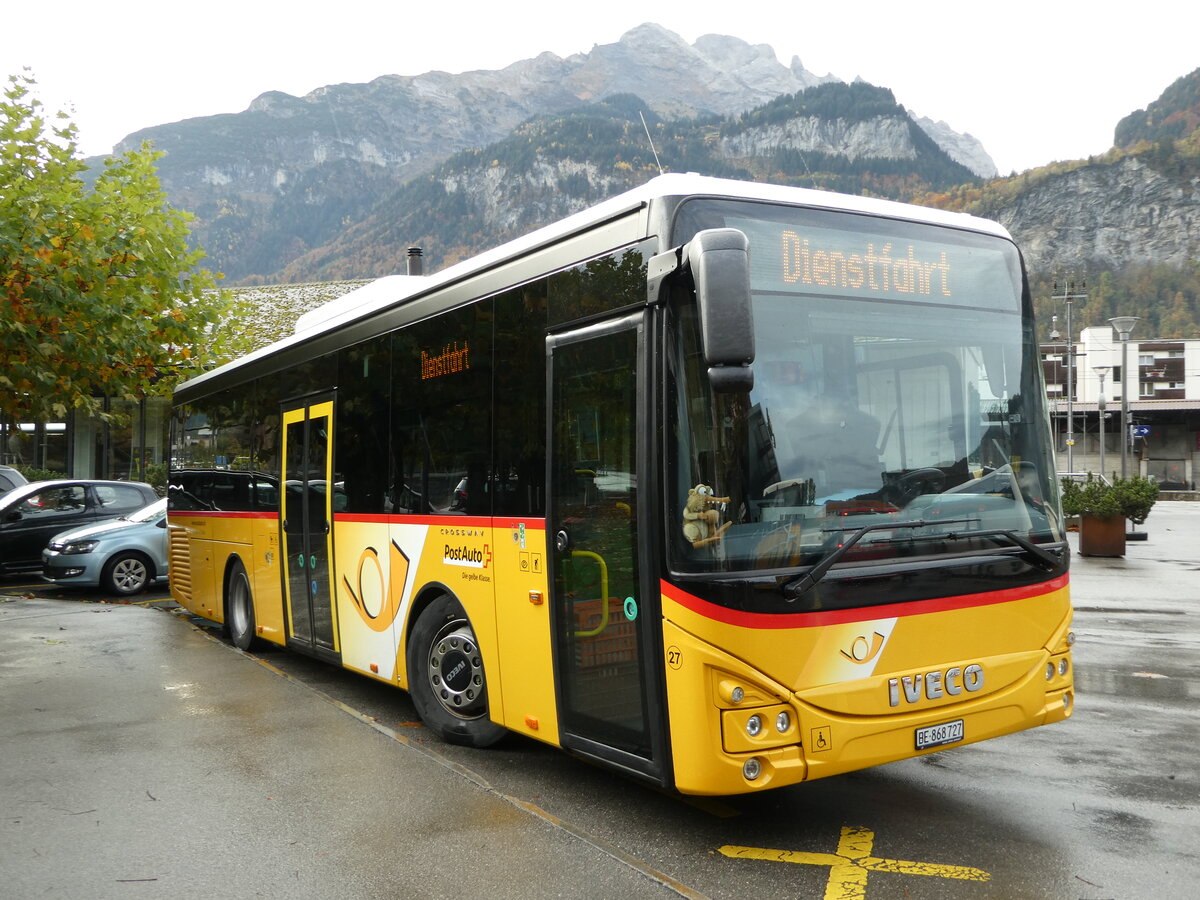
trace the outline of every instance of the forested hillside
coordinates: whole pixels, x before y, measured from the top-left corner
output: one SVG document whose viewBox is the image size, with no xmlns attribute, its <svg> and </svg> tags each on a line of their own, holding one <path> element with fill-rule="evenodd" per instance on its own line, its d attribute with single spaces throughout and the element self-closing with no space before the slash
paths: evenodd
<svg viewBox="0 0 1200 900">
<path fill-rule="evenodd" d="M 1149 144 L 1160 144 L 1176 141 L 1184 141 L 1193 136 L 1200 125 L 1200 70 L 1179 79 L 1167 88 L 1162 95 L 1145 110 L 1139 110 L 1122 119 L 1115 131 L 1115 146 L 1123 148 L 1132 148 L 1142 142 Z"/>
</svg>

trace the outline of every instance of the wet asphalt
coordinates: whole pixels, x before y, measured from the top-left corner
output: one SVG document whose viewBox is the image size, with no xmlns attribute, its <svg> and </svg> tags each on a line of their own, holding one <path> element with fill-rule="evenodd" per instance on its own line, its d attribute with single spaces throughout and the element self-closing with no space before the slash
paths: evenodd
<svg viewBox="0 0 1200 900">
<path fill-rule="evenodd" d="M 10 577 L 0 580 L 0 896 L 13 898 L 470 897 L 820 897 L 831 886 L 832 869 L 725 858 L 718 849 L 732 844 L 814 849 L 816 837 L 865 820 L 879 832 L 879 854 L 959 862 L 988 870 L 985 884 L 879 874 L 863 881 L 861 897 L 1190 897 L 1200 881 L 1200 703 L 1200 503 L 1160 503 L 1122 559 L 1073 558 L 1072 579 L 1076 624 L 1077 713 L 1066 723 L 852 776 L 710 806 L 689 807 L 529 743 L 481 754 L 437 744 L 402 711 L 389 717 L 387 689 L 277 650 L 257 657 L 240 653 L 176 607 L 163 589 L 129 605 Z"/>
</svg>

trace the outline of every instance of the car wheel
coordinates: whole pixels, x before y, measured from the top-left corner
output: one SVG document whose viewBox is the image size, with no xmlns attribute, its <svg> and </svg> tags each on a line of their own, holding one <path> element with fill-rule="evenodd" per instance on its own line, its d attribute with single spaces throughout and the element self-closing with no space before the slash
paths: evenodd
<svg viewBox="0 0 1200 900">
<path fill-rule="evenodd" d="M 225 619 L 226 629 L 233 644 L 241 650 L 249 650 L 255 642 L 256 628 L 252 592 L 247 573 L 241 562 L 235 561 L 230 571 L 227 583 Z"/>
<path fill-rule="evenodd" d="M 132 552 L 123 552 L 112 558 L 106 565 L 102 573 L 102 584 L 110 592 L 124 596 L 136 594 L 145 589 L 152 576 L 152 568 L 148 559 L 140 554 Z"/>
<path fill-rule="evenodd" d="M 451 595 L 441 594 L 421 612 L 409 640 L 406 654 L 410 693 L 421 719 L 429 729 L 445 742 L 482 748 L 495 743 L 507 733 L 505 728 L 491 721 L 488 714 L 487 687 L 481 656 L 471 625 L 461 605 Z"/>
</svg>

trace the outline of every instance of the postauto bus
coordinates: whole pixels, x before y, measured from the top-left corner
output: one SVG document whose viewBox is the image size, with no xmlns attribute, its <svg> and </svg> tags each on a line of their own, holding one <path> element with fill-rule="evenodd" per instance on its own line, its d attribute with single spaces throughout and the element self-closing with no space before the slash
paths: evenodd
<svg viewBox="0 0 1200 900">
<path fill-rule="evenodd" d="M 384 277 L 299 320 L 295 335 L 181 385 L 175 394 L 170 509 L 173 590 L 190 611 L 226 625 L 236 645 L 279 644 L 408 690 L 427 728 L 445 740 L 484 747 L 512 731 L 687 794 L 730 794 L 786 785 L 1001 736 L 1070 716 L 1073 699 L 1068 562 L 1028 287 L 1019 252 L 1001 226 L 976 218 L 871 199 L 686 175 L 668 175 L 437 274 Z"/>
</svg>

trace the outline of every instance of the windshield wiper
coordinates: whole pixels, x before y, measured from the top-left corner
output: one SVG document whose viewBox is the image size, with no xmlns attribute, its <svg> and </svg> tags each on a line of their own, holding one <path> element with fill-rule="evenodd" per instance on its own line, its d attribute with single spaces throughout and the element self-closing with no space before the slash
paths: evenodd
<svg viewBox="0 0 1200 900">
<path fill-rule="evenodd" d="M 928 526 L 940 526 L 977 523 L 977 518 L 919 520 L 872 524 L 858 529 L 844 542 L 804 573 L 785 582 L 781 588 L 786 601 L 792 602 L 814 587 L 862 538 L 871 532 L 922 528 Z M 1004 537 L 1016 545 L 1024 552 L 1033 557 L 1035 563 L 1048 570 L 1052 570 L 1061 565 L 1061 558 L 1047 550 L 1008 530 L 1002 529 L 987 529 L 962 532 L 949 532 L 937 535 L 938 539 L 953 540 L 969 537 Z M 827 529 L 835 532 L 843 529 Z"/>
</svg>

